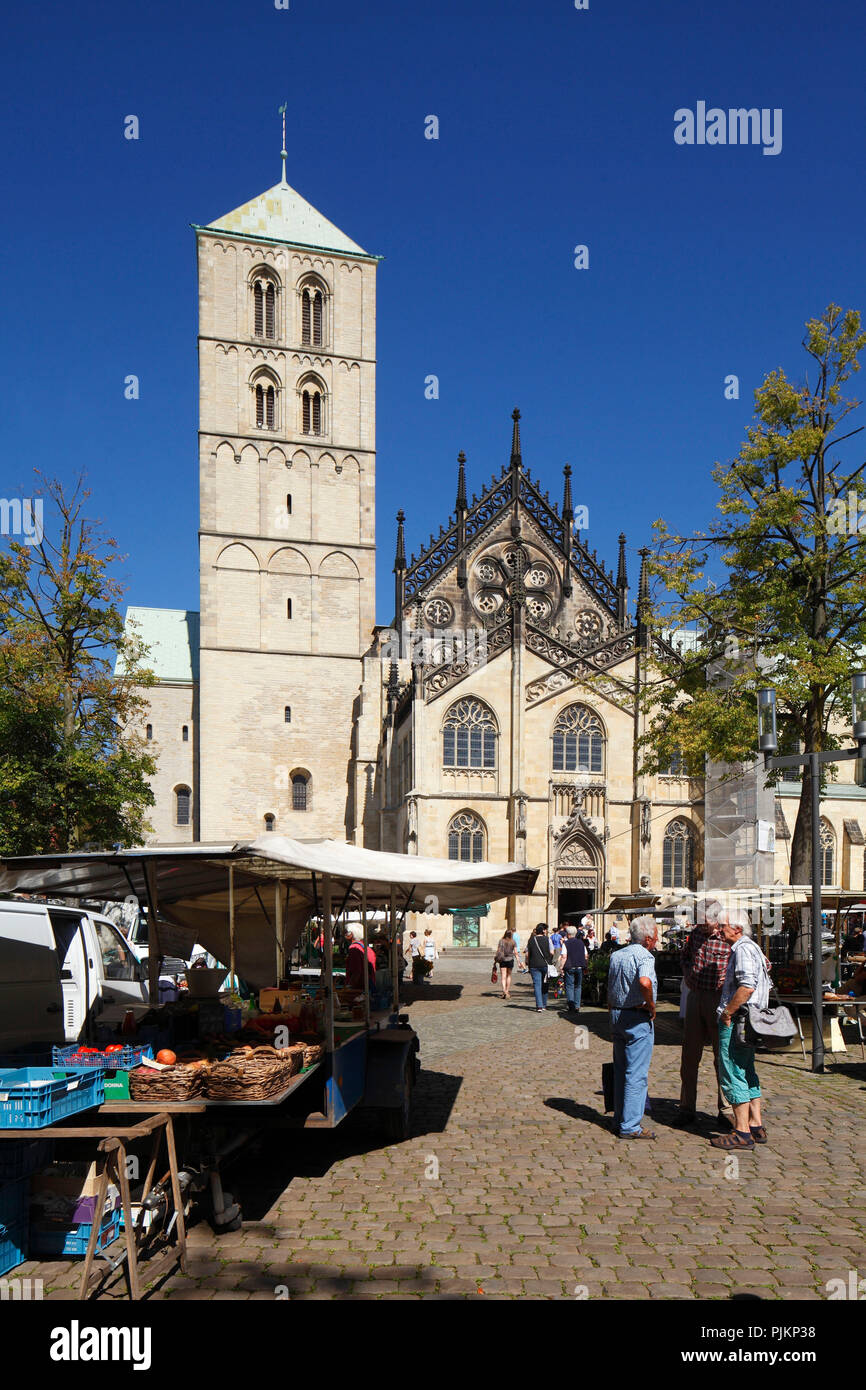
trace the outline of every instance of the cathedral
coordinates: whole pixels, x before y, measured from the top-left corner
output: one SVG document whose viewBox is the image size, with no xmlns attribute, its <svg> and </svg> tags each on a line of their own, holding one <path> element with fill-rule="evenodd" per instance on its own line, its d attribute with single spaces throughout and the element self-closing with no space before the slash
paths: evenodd
<svg viewBox="0 0 866 1390">
<path fill-rule="evenodd" d="M 533 897 L 443 916 L 432 902 L 425 917 L 440 944 L 490 945 L 507 923 L 522 932 L 625 894 L 697 885 L 703 874 L 705 787 L 676 764 L 652 778 L 639 772 L 640 694 L 656 641 L 640 620 L 647 576 L 641 567 L 635 602 L 630 602 L 625 535 L 621 534 L 615 574 L 579 537 L 567 467 L 560 502 L 541 490 L 524 458 L 518 410 L 502 443 L 503 466 L 477 494 L 468 494 L 466 459 L 457 455 L 455 510 L 419 554 L 406 557 L 403 511 L 396 520 L 393 614 L 377 626 L 375 608 L 376 256 L 365 251 L 287 185 L 284 160 L 282 182 L 207 226 L 196 226 L 199 291 L 200 612 L 131 607 L 126 616 L 147 644 L 155 676 L 142 732 L 158 754 L 150 844 L 226 842 L 271 831 L 302 840 L 328 836 L 373 848 L 462 860 L 517 861 L 541 869 Z M 863 887 L 863 836 L 850 803 L 862 789 L 840 782 L 825 807 L 826 882 Z M 785 782 L 776 791 L 772 851 L 777 881 L 787 882 L 786 855 L 799 787 Z"/>
</svg>

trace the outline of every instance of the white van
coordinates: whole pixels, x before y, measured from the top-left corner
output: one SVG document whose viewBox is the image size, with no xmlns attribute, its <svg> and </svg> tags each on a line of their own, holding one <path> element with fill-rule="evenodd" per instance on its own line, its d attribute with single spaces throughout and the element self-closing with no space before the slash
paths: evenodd
<svg viewBox="0 0 866 1390">
<path fill-rule="evenodd" d="M 108 918 L 88 910 L 10 900 L 0 902 L 0 1052 L 26 1051 L 29 1045 L 48 1043 L 60 1045 L 86 1040 L 96 1020 L 113 1025 L 121 1021 L 126 1010 L 132 1007 L 138 1017 L 148 1008 L 147 974 L 133 948 Z"/>
</svg>

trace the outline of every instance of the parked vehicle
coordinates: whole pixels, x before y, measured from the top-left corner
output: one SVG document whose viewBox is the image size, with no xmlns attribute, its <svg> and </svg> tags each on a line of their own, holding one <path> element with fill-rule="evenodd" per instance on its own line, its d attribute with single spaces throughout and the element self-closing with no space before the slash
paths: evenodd
<svg viewBox="0 0 866 1390">
<path fill-rule="evenodd" d="M 26 1050 L 35 1043 L 62 1044 L 88 1040 L 97 1020 L 110 1023 L 120 1022 L 131 1007 L 138 1016 L 148 1008 L 147 973 L 134 948 L 107 917 L 83 908 L 70 908 L 25 901 L 0 901 L 0 1053 Z"/>
</svg>

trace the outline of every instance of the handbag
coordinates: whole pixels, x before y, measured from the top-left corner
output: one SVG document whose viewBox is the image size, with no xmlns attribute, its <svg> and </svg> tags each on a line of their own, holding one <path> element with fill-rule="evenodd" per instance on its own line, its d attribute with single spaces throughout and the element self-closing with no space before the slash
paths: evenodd
<svg viewBox="0 0 866 1390">
<path fill-rule="evenodd" d="M 491 983 L 496 984 L 498 980 L 498 975 L 497 964 L 494 960 L 491 976 Z"/>
<path fill-rule="evenodd" d="M 776 1048 L 787 1047 L 793 1040 L 796 1035 L 796 1025 L 788 1008 L 780 1004 L 763 1008 L 746 1003 L 738 1013 L 742 1015 L 742 1039 L 748 1047 Z M 740 1039 L 739 1028 L 736 1036 Z"/>
</svg>

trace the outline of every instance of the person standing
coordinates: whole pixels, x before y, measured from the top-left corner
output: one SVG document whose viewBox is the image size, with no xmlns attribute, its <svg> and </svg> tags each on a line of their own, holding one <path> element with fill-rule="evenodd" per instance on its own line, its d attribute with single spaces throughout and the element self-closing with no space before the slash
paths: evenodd
<svg viewBox="0 0 866 1390">
<path fill-rule="evenodd" d="M 565 992 L 568 1011 L 579 1015 L 582 995 L 582 978 L 587 959 L 585 941 L 579 937 L 575 926 L 570 924 L 566 928 L 566 937 L 562 948 L 561 965 L 564 977 Z"/>
<path fill-rule="evenodd" d="M 653 1051 L 657 988 L 655 963 L 651 953 L 657 945 L 658 928 L 653 916 L 645 915 L 634 920 L 630 927 L 631 944 L 611 955 L 607 986 L 613 1048 L 614 1084 L 614 1127 L 620 1139 L 655 1139 L 655 1133 L 642 1128 L 647 1098 L 648 1078 Z"/>
<path fill-rule="evenodd" d="M 421 948 L 423 959 L 428 963 L 429 967 L 424 978 L 428 983 L 432 976 L 434 966 L 439 957 L 439 955 L 431 929 L 427 928 L 425 931 L 423 940 L 421 944 Z"/>
<path fill-rule="evenodd" d="M 346 928 L 346 935 L 350 942 L 346 958 L 346 987 L 353 990 L 364 991 L 364 929 L 361 923 L 349 923 Z M 368 976 L 370 991 L 375 990 L 377 959 L 373 947 L 368 945 L 366 949 L 368 965 Z"/>
<path fill-rule="evenodd" d="M 712 1146 L 724 1150 L 751 1150 L 767 1141 L 767 1133 L 761 1118 L 761 1091 L 755 1064 L 755 1050 L 738 1037 L 734 1020 L 738 1010 L 748 1003 L 764 1008 L 768 1007 L 770 982 L 767 962 L 759 947 L 745 933 L 749 926 L 747 913 L 739 911 L 724 913 L 720 919 L 722 933 L 731 950 L 718 1009 L 720 1088 L 734 1110 L 734 1130 L 709 1139 Z"/>
<path fill-rule="evenodd" d="M 422 977 L 422 958 L 420 945 L 415 930 L 409 932 L 408 944 L 409 956 L 409 961 L 411 969 L 411 980 L 413 985 L 421 983 Z"/>
<path fill-rule="evenodd" d="M 537 1012 L 545 1011 L 547 1005 L 548 983 L 548 969 L 552 961 L 550 944 L 547 934 L 547 925 L 539 922 L 528 942 L 526 958 L 534 989 Z"/>
<path fill-rule="evenodd" d="M 510 930 L 506 930 L 496 947 L 495 962 L 499 967 L 502 992 L 502 999 L 510 1000 L 512 975 L 516 957 L 516 951 L 513 935 Z"/>
<path fill-rule="evenodd" d="M 687 988 L 685 1004 L 680 1073 L 681 1085 L 678 1114 L 672 1122 L 675 1127 L 685 1127 L 695 1123 L 697 1106 L 697 1086 L 700 1063 L 705 1047 L 712 1047 L 716 1081 L 718 1122 L 726 1129 L 731 1127 L 725 1112 L 726 1104 L 719 1082 L 719 1043 L 718 1010 L 731 952 L 718 921 L 721 903 L 706 904 L 702 918 L 689 934 L 681 954 L 684 982 Z"/>
</svg>

